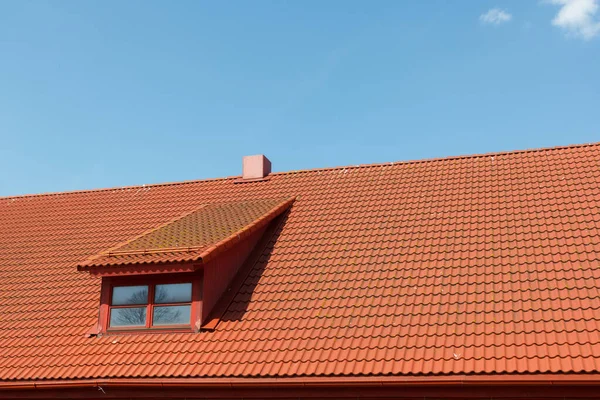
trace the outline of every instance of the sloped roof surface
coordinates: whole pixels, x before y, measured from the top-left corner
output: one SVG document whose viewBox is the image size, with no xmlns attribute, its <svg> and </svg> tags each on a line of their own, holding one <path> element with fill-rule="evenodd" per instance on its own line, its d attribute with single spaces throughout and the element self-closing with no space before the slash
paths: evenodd
<svg viewBox="0 0 600 400">
<path fill-rule="evenodd" d="M 599 372 L 600 360 L 600 168 L 600 145 L 583 146 L 425 161 L 273 174 L 268 181 L 235 185 L 235 178 L 151 186 L 0 199 L 0 380 L 124 377 L 248 377 Z M 297 196 L 293 207 L 250 274 L 214 332 L 133 335 L 86 338 L 85 333 L 97 320 L 100 280 L 75 270 L 77 263 L 206 204 Z"/>
<path fill-rule="evenodd" d="M 232 235 L 238 234 L 271 212 L 281 209 L 290 199 L 260 199 L 202 205 L 197 209 L 178 217 L 171 221 L 117 246 L 92 257 L 80 265 L 86 269 L 102 266 L 119 266 L 133 264 L 169 262 L 181 262 L 198 260 L 208 250 Z"/>
</svg>

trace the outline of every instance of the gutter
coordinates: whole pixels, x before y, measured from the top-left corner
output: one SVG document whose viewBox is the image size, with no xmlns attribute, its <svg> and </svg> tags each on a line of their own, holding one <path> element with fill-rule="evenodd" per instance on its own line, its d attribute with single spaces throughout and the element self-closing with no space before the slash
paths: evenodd
<svg viewBox="0 0 600 400">
<path fill-rule="evenodd" d="M 149 378 L 88 379 L 78 380 L 0 381 L 0 390 L 63 389 L 92 388 L 110 387 L 115 388 L 130 388 L 134 387 L 155 388 L 200 388 L 229 389 L 252 388 L 331 388 L 343 386 L 364 387 L 400 387 L 429 386 L 445 387 L 468 386 L 575 386 L 600 386 L 600 374 L 573 374 L 503 375 L 468 375 L 434 376 L 378 377 L 332 377 L 312 378 L 308 377 L 298 378 L 234 378 L 230 379 L 182 378 L 165 379 Z"/>
</svg>

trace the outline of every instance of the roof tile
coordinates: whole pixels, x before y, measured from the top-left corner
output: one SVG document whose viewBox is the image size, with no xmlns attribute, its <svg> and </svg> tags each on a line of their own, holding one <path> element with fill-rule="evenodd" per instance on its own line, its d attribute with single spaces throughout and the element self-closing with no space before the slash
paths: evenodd
<svg viewBox="0 0 600 400">
<path fill-rule="evenodd" d="M 600 372 L 600 293 L 600 199 L 598 195 L 600 144 L 436 160 L 272 174 L 268 181 L 239 185 L 234 178 L 161 185 L 6 198 L 0 200 L 0 380 L 71 379 L 118 377 L 260 377 L 352 375 L 470 374 Z M 215 332 L 84 337 L 97 318 L 100 280 L 73 269 L 83 260 L 90 259 L 88 265 L 119 262 L 156 262 L 189 259 L 182 247 L 195 249 L 194 257 L 216 242 L 244 228 L 281 203 L 295 197 L 294 206 L 235 297 Z"/>
</svg>

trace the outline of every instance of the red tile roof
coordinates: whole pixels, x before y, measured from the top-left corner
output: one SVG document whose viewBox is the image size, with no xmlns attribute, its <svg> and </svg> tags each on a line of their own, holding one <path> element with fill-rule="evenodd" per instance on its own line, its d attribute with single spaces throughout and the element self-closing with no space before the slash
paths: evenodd
<svg viewBox="0 0 600 400">
<path fill-rule="evenodd" d="M 262 199 L 201 205 L 197 209 L 180 216 L 162 225 L 90 258 L 79 265 L 79 270 L 93 270 L 97 267 L 117 267 L 134 264 L 157 263 L 172 263 L 205 260 L 222 246 L 233 240 L 238 240 L 269 222 L 290 206 L 294 199 L 288 198 Z"/>
<path fill-rule="evenodd" d="M 236 185 L 233 178 L 139 187 L 3 198 L 0 203 L 0 380 L 124 378 L 314 377 L 444 375 L 460 374 L 597 373 L 600 367 L 600 144 L 530 151 L 273 174 L 266 181 Z M 85 333 L 98 319 L 99 279 L 75 270 L 78 263 L 204 205 L 296 196 L 294 206 L 242 286 L 214 332 L 85 337 Z"/>
</svg>

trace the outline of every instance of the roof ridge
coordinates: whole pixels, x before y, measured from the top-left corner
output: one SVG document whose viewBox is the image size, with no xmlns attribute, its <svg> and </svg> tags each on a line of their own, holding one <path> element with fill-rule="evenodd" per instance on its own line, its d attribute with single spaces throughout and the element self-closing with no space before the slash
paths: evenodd
<svg viewBox="0 0 600 400">
<path fill-rule="evenodd" d="M 348 169 L 369 168 L 394 165 L 399 164 L 417 164 L 431 162 L 435 162 L 506 155 L 513 155 L 525 153 L 532 153 L 554 151 L 587 147 L 600 146 L 600 142 L 585 143 L 557 146 L 493 152 L 428 158 L 423 159 L 405 160 L 386 162 L 368 164 L 346 165 L 337 166 L 276 172 L 270 174 L 269 176 L 285 175 L 303 173 L 330 171 Z M 158 183 L 89 189 L 55 192 L 50 192 L 5 196 L 0 196 L 0 201 L 15 199 L 38 197 L 61 196 L 67 195 L 111 191 L 136 189 L 156 187 L 192 184 L 205 182 L 235 180 L 240 178 L 241 175 L 234 176 L 199 179 Z"/>
<path fill-rule="evenodd" d="M 351 169 L 367 168 L 405 164 L 419 164 L 423 163 L 448 161 L 462 159 L 469 159 L 489 157 L 504 155 L 513 155 L 525 153 L 533 153 L 555 151 L 569 149 L 574 149 L 588 147 L 600 146 L 600 142 L 591 142 L 589 143 L 575 144 L 559 146 L 534 148 L 518 150 L 503 151 L 483 153 L 442 157 L 438 157 L 410 160 L 405 160 L 386 162 L 367 164 L 347 165 L 301 170 L 285 171 L 272 173 L 268 176 L 305 173 L 324 171 Z"/>
</svg>

